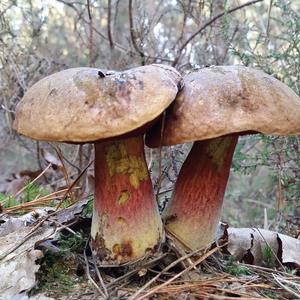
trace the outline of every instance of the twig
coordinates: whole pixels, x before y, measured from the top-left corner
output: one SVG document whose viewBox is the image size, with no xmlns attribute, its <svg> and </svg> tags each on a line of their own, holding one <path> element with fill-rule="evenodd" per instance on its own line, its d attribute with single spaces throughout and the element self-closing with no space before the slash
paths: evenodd
<svg viewBox="0 0 300 300">
<path fill-rule="evenodd" d="M 43 176 L 46 171 L 50 168 L 52 164 L 50 163 L 35 179 L 26 185 L 15 194 L 14 197 L 15 197 L 19 196 L 22 192 L 27 189 L 29 185 L 34 183 L 35 182 L 42 176 Z M 7 197 L 3 200 L 0 202 L 2 204 L 9 200 L 10 196 Z"/>
<path fill-rule="evenodd" d="M 54 149 L 62 165 L 62 169 L 65 180 L 68 187 L 71 185 L 70 182 L 69 176 L 66 168 L 64 162 L 63 155 L 59 147 L 55 144 L 50 143 L 50 144 Z M 72 202 L 74 202 L 73 200 L 73 196 L 71 192 L 70 192 L 69 196 L 70 196 Z"/>
<path fill-rule="evenodd" d="M 275 279 L 275 280 L 282 288 L 290 293 L 296 297 L 296 299 L 300 299 L 300 294 L 298 293 L 297 293 L 290 288 L 283 284 L 279 279 L 280 277 L 278 275 L 274 274 L 272 274 L 274 279 Z"/>
<path fill-rule="evenodd" d="M 133 300 L 142 292 L 149 286 L 156 281 L 159 277 L 170 269 L 177 265 L 179 263 L 195 255 L 199 252 L 203 250 L 204 249 L 198 249 L 194 251 L 179 258 L 170 264 L 162 270 L 162 271 L 149 281 L 133 295 L 127 300 Z M 195 265 L 195 264 L 191 267 L 193 268 Z M 141 298 L 142 299 L 144 296 Z M 179 274 L 181 274 L 180 272 Z"/>
<path fill-rule="evenodd" d="M 143 60 L 145 56 L 143 52 L 139 47 L 137 44 L 137 40 L 135 31 L 134 27 L 133 18 L 133 13 L 132 0 L 129 0 L 128 5 L 129 18 L 130 34 L 131 40 L 134 48 L 141 57 Z M 141 63 L 144 64 L 144 61 Z"/>
<path fill-rule="evenodd" d="M 169 284 L 179 277 L 186 273 L 195 267 L 199 264 L 204 260 L 217 251 L 221 247 L 216 247 L 214 248 L 202 256 L 191 265 L 168 280 L 162 284 L 157 286 L 144 295 L 138 298 L 137 299 L 139 300 L 146 299 L 144 298 L 148 299 L 150 295 L 152 295 L 157 291 L 163 287 L 167 286 Z M 142 292 L 142 289 L 141 289 L 134 295 L 133 294 L 132 298 L 128 298 L 131 300 L 136 299 L 136 297 L 138 292 L 139 295 L 141 290 Z M 158 276 L 157 274 L 156 278 Z"/>
<path fill-rule="evenodd" d="M 7 251 L 0 255 L 0 261 L 6 258 L 7 256 L 18 248 L 28 240 L 35 234 L 35 231 L 30 231 L 21 241 L 16 244 L 11 248 L 7 250 Z M 54 228 L 53 232 L 50 233 L 48 237 L 52 236 L 53 234 L 56 230 L 56 226 L 54 226 Z"/>
<path fill-rule="evenodd" d="M 87 6 L 89 22 L 88 27 L 89 25 L 89 35 L 88 39 L 89 45 L 88 47 L 89 51 L 88 55 L 89 61 L 89 67 L 92 67 L 94 63 L 93 62 L 93 30 L 93 22 L 91 10 L 91 5 L 90 0 L 87 0 Z"/>
<path fill-rule="evenodd" d="M 106 295 L 103 292 L 97 284 L 93 279 L 90 274 L 89 264 L 86 253 L 86 249 L 88 245 L 89 241 L 89 239 L 87 239 L 87 240 L 84 251 L 84 259 L 86 264 L 87 276 L 89 280 L 94 286 L 102 297 L 105 299 L 107 299 Z"/>
<path fill-rule="evenodd" d="M 88 168 L 94 161 L 93 159 L 92 161 L 90 161 L 88 165 L 84 168 L 78 176 L 72 183 L 68 188 L 65 194 L 58 205 L 56 207 L 56 211 L 57 211 L 63 202 L 66 198 L 70 191 L 80 179 L 84 173 L 85 173 Z"/>
<path fill-rule="evenodd" d="M 107 26 L 107 30 L 108 38 L 110 46 L 111 50 L 112 49 L 114 48 L 113 37 L 112 39 L 111 24 L 111 0 L 108 0 L 108 8 L 107 23 L 108 23 Z"/>
<path fill-rule="evenodd" d="M 162 115 L 162 119 L 160 135 L 159 150 L 159 163 L 158 167 L 159 173 L 158 182 L 157 186 L 156 199 L 158 202 L 158 197 L 160 190 L 162 179 L 162 145 L 164 137 L 165 122 L 166 116 L 166 111 L 164 111 Z"/>
<path fill-rule="evenodd" d="M 270 26 L 270 22 L 271 12 L 273 4 L 273 0 L 270 0 L 270 2 L 268 12 L 267 26 L 266 31 L 266 37 L 269 37 Z"/>
<path fill-rule="evenodd" d="M 70 191 L 78 181 L 87 169 L 93 162 L 93 160 L 92 160 L 81 173 L 68 188 L 65 193 L 59 204 L 56 207 L 55 211 L 51 213 L 37 223 L 18 245 L 16 245 L 15 249 L 7 251 L 6 253 L 0 256 L 0 260 L 4 259 L 4 258 L 21 245 L 32 236 L 37 229 L 47 220 L 49 219 L 49 217 L 53 216 L 57 213 L 59 208 L 69 193 Z M 38 175 L 41 176 L 41 175 L 42 174 Z"/>
<path fill-rule="evenodd" d="M 164 254 L 144 264 L 143 267 L 139 267 L 135 269 L 130 271 L 114 280 L 114 281 L 108 284 L 107 283 L 107 288 L 113 288 L 116 284 L 117 283 L 123 280 L 128 278 L 137 273 L 143 268 L 151 267 L 151 266 L 155 264 L 159 261 L 164 258 L 168 255 L 168 253 L 164 253 Z"/>
<path fill-rule="evenodd" d="M 199 34 L 203 31 L 209 26 L 220 18 L 226 14 L 229 14 L 248 6 L 264 1 L 265 0 L 254 0 L 241 5 L 240 5 L 236 7 L 222 12 L 213 17 L 202 26 L 195 32 L 189 37 L 187 39 L 180 48 L 178 52 L 178 54 L 175 58 L 172 64 L 172 66 L 176 66 L 178 64 L 180 57 L 181 59 L 182 52 L 191 41 Z"/>
<path fill-rule="evenodd" d="M 17 210 L 22 210 L 39 205 L 41 205 L 53 200 L 56 198 L 57 198 L 66 191 L 67 191 L 67 188 L 66 188 L 41 197 L 39 198 L 37 198 L 29 202 L 23 203 L 3 209 L 3 212 L 6 213 L 11 213 Z"/>
<path fill-rule="evenodd" d="M 97 275 L 102 288 L 107 299 L 108 297 L 109 299 L 109 295 L 107 289 L 105 285 L 102 277 L 97 265 L 95 256 L 92 250 L 92 254 L 93 262 L 96 272 Z"/>
<path fill-rule="evenodd" d="M 260 230 L 258 229 L 260 228 L 253 228 L 258 231 L 260 235 L 269 248 L 279 264 L 282 268 L 284 271 L 285 269 L 285 268 L 281 262 L 277 255 L 269 244 L 265 238 L 262 234 Z M 278 233 L 277 236 L 278 238 Z"/>
</svg>

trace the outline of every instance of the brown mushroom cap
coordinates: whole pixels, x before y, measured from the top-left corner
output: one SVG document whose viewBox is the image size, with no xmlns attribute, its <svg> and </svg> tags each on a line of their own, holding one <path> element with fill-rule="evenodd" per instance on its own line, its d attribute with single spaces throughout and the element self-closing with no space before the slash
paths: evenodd
<svg viewBox="0 0 300 300">
<path fill-rule="evenodd" d="M 217 66 L 199 70 L 184 77 L 184 89 L 180 92 L 175 101 L 168 111 L 165 122 L 163 145 L 172 145 L 181 143 L 208 139 L 233 133 L 252 131 L 265 134 L 284 135 L 300 133 L 300 98 L 287 86 L 273 77 L 257 70 L 242 66 Z M 154 147 L 160 146 L 160 128 L 158 126 L 152 129 L 146 140 L 147 145 Z"/>
<path fill-rule="evenodd" d="M 76 142 L 94 141 L 121 135 L 140 127 L 159 116 L 175 98 L 178 91 L 177 85 L 181 81 L 181 77 L 177 71 L 171 67 L 160 65 L 149 65 L 122 72 L 107 72 L 94 68 L 74 68 L 65 70 L 49 76 L 39 81 L 30 88 L 17 106 L 14 127 L 19 133 L 37 140 Z"/>
</svg>

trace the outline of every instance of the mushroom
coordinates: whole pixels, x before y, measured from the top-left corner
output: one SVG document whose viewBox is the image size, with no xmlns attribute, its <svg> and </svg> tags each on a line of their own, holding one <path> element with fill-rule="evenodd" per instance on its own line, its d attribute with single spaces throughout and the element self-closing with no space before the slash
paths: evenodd
<svg viewBox="0 0 300 300">
<path fill-rule="evenodd" d="M 39 140 L 78 143 L 93 142 L 95 146 L 95 195 L 91 234 L 92 239 L 91 244 L 92 249 L 102 263 L 119 264 L 141 258 L 157 248 L 163 236 L 162 224 L 145 159 L 143 134 L 154 122 L 176 97 L 181 77 L 175 69 L 161 65 L 150 65 L 132 69 L 124 72 L 107 72 L 92 68 L 72 68 L 51 75 L 39 81 L 30 88 L 17 106 L 14 127 L 20 134 Z"/>
<path fill-rule="evenodd" d="M 164 215 L 167 231 L 176 237 L 179 242 L 191 249 L 196 249 L 204 247 L 213 241 L 219 220 L 233 154 L 239 135 L 258 133 L 277 135 L 300 134 L 300 99 L 290 88 L 278 80 L 260 71 L 242 66 L 217 66 L 199 70 L 184 76 L 184 88 L 178 95 L 174 103 L 167 112 L 161 145 L 174 145 L 189 142 L 195 142 L 180 171 L 170 202 L 165 210 Z M 158 146 L 160 138 L 160 126 L 156 125 L 146 135 L 146 144 L 152 147 Z"/>
</svg>

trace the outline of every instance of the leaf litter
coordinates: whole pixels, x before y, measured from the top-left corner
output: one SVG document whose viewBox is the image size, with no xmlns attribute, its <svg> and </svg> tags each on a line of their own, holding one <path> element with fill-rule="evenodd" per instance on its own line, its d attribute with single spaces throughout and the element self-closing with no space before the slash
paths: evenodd
<svg viewBox="0 0 300 300">
<path fill-rule="evenodd" d="M 209 248 L 193 252 L 175 246 L 174 238 L 167 234 L 167 242 L 159 253 L 148 259 L 118 266 L 99 265 L 89 249 L 89 238 L 91 210 L 91 199 L 87 197 L 64 208 L 62 204 L 73 187 L 74 189 L 77 179 L 67 188 L 29 201 L 25 206 L 21 202 L 12 209 L 5 208 L 0 216 L 0 299 L 42 300 L 55 299 L 204 299 L 287 299 L 300 298 L 300 279 L 299 275 L 300 257 L 300 241 L 285 235 L 260 229 L 248 228 L 219 228 L 218 243 Z M 60 201 L 56 208 L 47 206 L 50 201 Z"/>
</svg>

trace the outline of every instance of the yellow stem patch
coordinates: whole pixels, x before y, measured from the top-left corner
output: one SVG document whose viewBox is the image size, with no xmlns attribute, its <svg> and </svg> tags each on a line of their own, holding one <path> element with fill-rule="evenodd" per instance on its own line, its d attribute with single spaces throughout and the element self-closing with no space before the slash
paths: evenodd
<svg viewBox="0 0 300 300">
<path fill-rule="evenodd" d="M 117 174 L 128 174 L 130 183 L 134 188 L 138 189 L 141 181 L 148 179 L 148 174 L 147 167 L 144 161 L 144 157 L 142 156 L 129 155 L 126 148 L 125 144 L 122 142 L 113 142 L 106 147 L 106 160 L 109 171 L 110 176 Z"/>
</svg>

